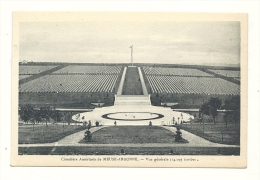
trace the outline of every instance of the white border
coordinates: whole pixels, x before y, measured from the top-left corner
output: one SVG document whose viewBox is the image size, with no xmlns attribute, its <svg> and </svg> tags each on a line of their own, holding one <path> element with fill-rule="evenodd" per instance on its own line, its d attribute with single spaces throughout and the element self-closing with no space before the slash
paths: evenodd
<svg viewBox="0 0 260 180">
<path fill-rule="evenodd" d="M 122 2 L 118 1 L 99 1 L 93 2 L 77 1 L 58 1 L 54 2 L 46 1 L 35 2 L 31 1 L 1 1 L 1 17 L 0 21 L 1 37 L 1 50 L 0 54 L 1 58 L 0 72 L 1 106 L 0 105 L 1 137 L 0 141 L 1 154 L 0 158 L 1 166 L 1 179 L 35 179 L 39 180 L 44 179 L 67 179 L 78 178 L 91 179 L 95 178 L 118 179 L 172 179 L 179 178 L 184 179 L 188 178 L 195 179 L 227 179 L 231 178 L 240 179 L 259 179 L 259 1 L 202 1 L 160 1 L 150 1 L 134 2 L 126 1 Z M 135 169 L 107 168 L 57 168 L 32 168 L 28 167 L 20 168 L 14 168 L 10 167 L 11 117 L 11 11 L 61 11 L 163 11 L 186 12 L 230 12 L 249 13 L 249 59 L 248 64 L 249 68 L 248 93 L 249 108 L 248 115 L 248 168 L 239 170 L 229 169 L 185 169 L 181 168 L 177 169 Z"/>
</svg>

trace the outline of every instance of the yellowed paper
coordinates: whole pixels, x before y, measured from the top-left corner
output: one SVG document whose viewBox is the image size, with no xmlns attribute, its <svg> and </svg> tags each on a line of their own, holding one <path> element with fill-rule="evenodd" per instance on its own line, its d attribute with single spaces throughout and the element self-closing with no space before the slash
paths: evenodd
<svg viewBox="0 0 260 180">
<path fill-rule="evenodd" d="M 95 166 L 102 167 L 104 166 L 109 167 L 217 167 L 240 168 L 246 168 L 247 164 L 247 14 L 211 13 L 183 13 L 133 12 L 13 12 L 13 48 L 12 71 L 12 149 L 11 166 L 86 166 L 91 167 Z M 166 33 L 172 31 L 174 34 L 174 29 L 161 32 L 165 32 L 165 37 L 158 36 L 150 29 L 155 27 L 155 30 L 169 28 L 173 23 L 188 24 L 205 23 L 205 25 L 218 22 L 221 23 L 228 22 L 235 22 L 240 24 L 240 51 L 238 58 L 240 61 L 240 96 L 241 100 L 240 139 L 240 145 L 236 146 L 228 146 L 222 145 L 214 146 L 214 148 L 233 147 L 239 148 L 239 155 L 211 155 L 195 153 L 188 155 L 175 154 L 169 150 L 176 148 L 174 144 L 169 145 L 161 144 L 161 148 L 165 147 L 169 153 L 161 155 L 147 155 L 140 153 L 137 155 L 129 155 L 122 153 L 120 155 L 108 154 L 76 155 L 65 155 L 29 155 L 17 152 L 19 147 L 32 147 L 37 145 L 28 145 L 18 144 L 18 136 L 19 82 L 19 63 L 24 59 L 24 51 L 32 52 L 31 57 L 35 59 L 39 58 L 43 62 L 44 56 L 48 57 L 48 62 L 56 62 L 57 59 L 50 60 L 49 55 L 33 53 L 34 49 L 20 48 L 20 41 L 30 37 L 22 37 L 21 30 L 22 24 L 33 23 L 33 26 L 42 25 L 50 23 L 57 23 L 57 26 L 61 25 L 70 27 L 72 31 L 78 32 L 74 28 L 81 25 L 85 27 L 91 26 L 102 29 L 95 29 L 100 32 L 107 30 L 109 32 L 103 32 L 103 36 L 97 37 L 93 35 L 91 43 L 95 43 L 99 37 L 106 39 L 115 38 L 114 42 L 110 42 L 109 46 L 117 45 L 121 43 L 125 45 L 123 41 L 116 38 L 125 25 L 125 32 L 130 32 L 130 30 L 135 30 L 130 37 L 125 36 L 126 39 L 140 39 L 144 38 L 140 32 L 146 31 L 137 28 L 143 27 L 147 28 L 147 47 L 143 49 L 139 49 L 134 44 L 134 63 L 153 63 L 172 64 L 169 57 L 165 57 L 164 62 L 158 62 L 157 60 L 161 56 L 151 54 L 143 59 L 138 55 L 138 51 L 148 51 L 151 45 L 149 43 L 151 39 L 160 43 L 168 44 L 167 38 L 175 38 L 174 35 L 170 35 Z M 86 49 L 86 53 L 64 52 L 57 61 L 64 62 L 69 53 L 72 58 L 76 56 L 75 63 L 107 63 L 106 58 L 99 58 L 96 52 L 92 54 L 88 54 Z M 130 63 L 129 47 L 126 47 L 128 55 L 113 52 L 109 60 L 110 63 Z M 125 151 L 129 146 L 133 148 L 144 147 L 159 147 L 160 143 L 156 145 L 129 144 L 109 144 L 103 147 L 117 147 L 118 152 L 123 149 Z M 55 37 L 51 37 L 57 44 L 63 37 L 70 36 L 65 32 L 60 32 L 59 36 Z M 185 37 L 179 37 L 177 33 L 175 43 L 180 43 L 184 44 L 193 39 L 185 39 Z M 42 36 L 41 32 L 30 29 L 22 28 L 33 36 Z M 197 57 L 189 57 L 195 59 L 192 63 L 188 60 L 182 59 L 185 64 L 196 64 Z M 213 61 L 219 61 L 209 53 L 205 60 L 213 58 Z M 46 38 L 52 35 L 51 27 L 49 32 L 45 34 Z M 56 147 L 55 142 L 51 145 L 53 152 Z M 68 37 L 77 40 L 79 35 L 75 33 L 75 37 Z M 177 52 L 179 47 L 170 46 Z M 102 147 L 102 144 L 90 146 L 93 147 Z M 156 110 L 151 113 L 164 114 L 160 111 L 156 112 Z M 69 42 L 69 47 L 74 46 L 73 42 Z M 207 34 L 207 39 L 215 34 Z M 213 32 L 215 33 L 219 31 L 221 34 L 222 28 Z M 194 151 L 198 148 L 202 146 L 194 146 Z M 42 42 L 34 42 L 36 46 Z M 82 149 L 90 147 L 82 145 Z M 91 57 L 98 57 L 97 59 L 91 59 Z M 116 27 L 122 27 L 119 31 Z M 133 28 L 127 31 L 127 27 Z M 97 49 L 95 51 L 100 51 L 104 49 Z M 145 58 L 151 58 L 150 62 Z M 119 127 L 121 121 L 117 121 Z M 107 126 L 113 126 L 113 124 L 107 124 Z M 40 147 L 46 146 L 43 143 Z M 158 28 L 158 24 L 163 26 Z M 188 31 L 184 27 L 183 31 Z M 128 45 L 131 46 L 131 40 Z M 146 112 L 147 108 L 142 110 Z M 87 35 L 86 32 L 81 34 Z M 188 54 L 183 53 L 184 56 Z M 148 24 L 144 26 L 142 24 Z"/>
</svg>

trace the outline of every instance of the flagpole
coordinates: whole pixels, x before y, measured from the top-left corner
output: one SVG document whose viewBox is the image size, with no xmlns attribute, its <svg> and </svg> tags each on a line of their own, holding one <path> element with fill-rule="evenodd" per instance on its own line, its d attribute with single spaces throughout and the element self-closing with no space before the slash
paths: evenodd
<svg viewBox="0 0 260 180">
<path fill-rule="evenodd" d="M 133 45 L 130 46 L 131 50 L 131 63 L 133 67 Z"/>
</svg>

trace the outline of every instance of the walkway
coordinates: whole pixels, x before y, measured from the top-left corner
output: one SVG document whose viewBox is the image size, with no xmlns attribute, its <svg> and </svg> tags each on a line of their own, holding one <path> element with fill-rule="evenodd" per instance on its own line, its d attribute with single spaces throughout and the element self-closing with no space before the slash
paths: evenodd
<svg viewBox="0 0 260 180">
<path fill-rule="evenodd" d="M 124 67 L 124 69 L 120 82 L 119 87 L 117 93 L 117 95 L 121 95 L 122 94 L 123 86 L 125 80 L 125 76 L 127 68 L 128 67 Z"/>
<path fill-rule="evenodd" d="M 138 71 L 140 80 L 142 87 L 143 95 L 148 95 L 148 93 L 144 80 L 141 69 L 139 68 L 141 67 L 138 67 Z"/>
<path fill-rule="evenodd" d="M 143 108 L 143 105 L 151 105 L 150 96 L 148 93 L 144 80 L 141 69 L 134 66 L 135 67 L 125 67 L 120 83 L 117 94 L 115 96 L 115 100 L 114 105 L 118 107 L 119 106 L 127 107 L 124 105 L 133 106 L 131 109 L 137 105 L 139 106 L 138 110 L 139 109 Z M 129 110 L 129 108 L 124 108 L 124 111 Z M 111 106 L 110 109 L 111 111 Z"/>
<path fill-rule="evenodd" d="M 77 142 L 81 139 L 83 139 L 84 135 L 86 130 L 85 130 L 78 132 L 68 136 L 56 142 L 55 145 L 59 144 L 64 145 L 73 145 L 77 144 Z M 95 133 L 94 132 L 99 130 L 107 126 L 100 126 L 98 127 L 94 127 L 90 129 L 91 133 Z"/>
</svg>

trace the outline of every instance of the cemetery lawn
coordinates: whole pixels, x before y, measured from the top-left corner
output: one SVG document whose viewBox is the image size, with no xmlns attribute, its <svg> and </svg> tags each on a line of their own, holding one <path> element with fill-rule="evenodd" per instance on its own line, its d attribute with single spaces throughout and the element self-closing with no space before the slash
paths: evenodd
<svg viewBox="0 0 260 180">
<path fill-rule="evenodd" d="M 107 127 L 93 133 L 91 142 L 88 142 L 82 139 L 79 143 L 104 144 L 116 144 L 147 143 L 176 143 L 174 137 L 174 133 L 161 127 L 155 126 L 110 126 L 112 127 Z M 188 141 L 183 141 L 186 142 Z"/>
<path fill-rule="evenodd" d="M 239 125 L 231 124 L 231 123 L 226 126 L 225 123 L 219 123 L 215 124 L 211 123 L 205 123 L 203 129 L 203 123 L 191 123 L 193 124 L 188 123 L 187 124 L 183 124 L 180 126 L 181 128 L 182 129 L 201 137 L 208 140 L 212 142 L 223 144 L 236 145 L 240 145 L 240 129 Z M 203 130 L 204 128 L 204 132 L 203 134 Z"/>
<path fill-rule="evenodd" d="M 35 125 L 34 130 L 32 125 L 27 125 L 19 126 L 18 131 L 18 143 L 21 144 L 29 144 L 48 143 L 55 142 L 67 136 L 80 131 L 81 131 L 88 128 L 84 126 L 74 125 L 64 125 L 64 129 L 62 124 L 49 124 L 47 128 L 44 124 L 42 125 Z"/>
<path fill-rule="evenodd" d="M 126 72 L 125 79 L 122 92 L 123 95 L 143 95 L 142 88 L 138 71 L 137 67 L 128 67 Z"/>
</svg>

